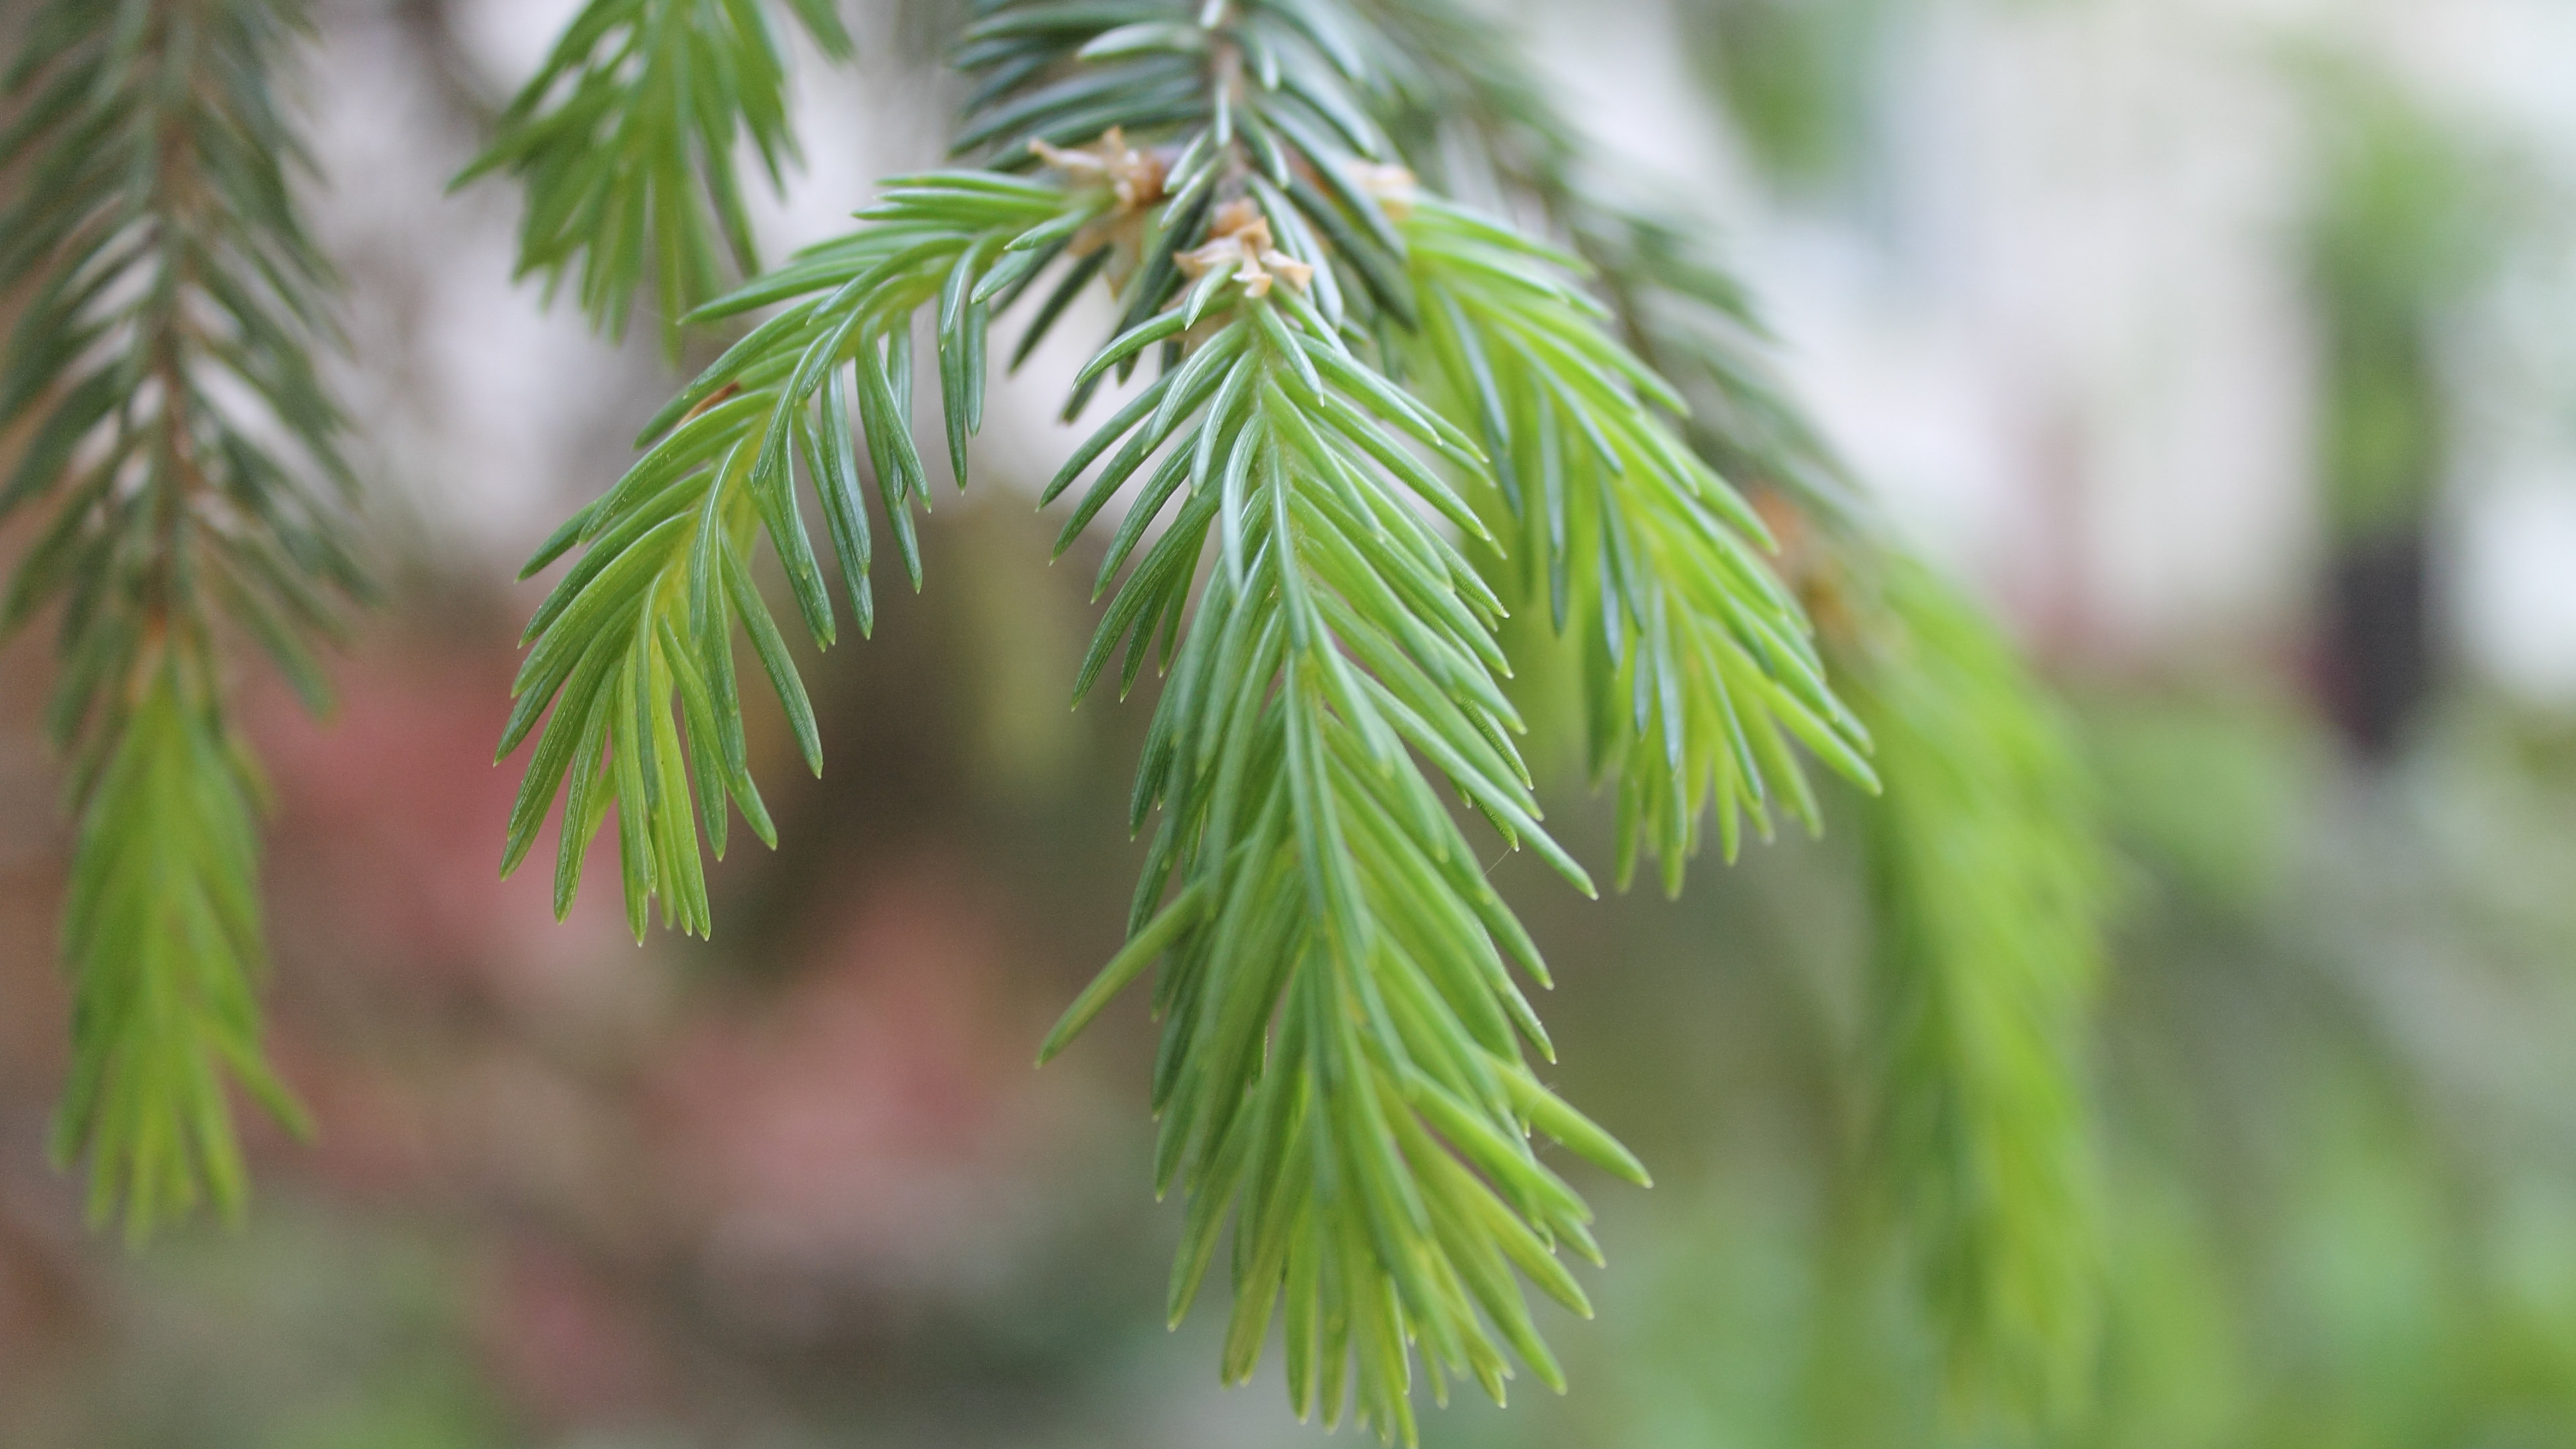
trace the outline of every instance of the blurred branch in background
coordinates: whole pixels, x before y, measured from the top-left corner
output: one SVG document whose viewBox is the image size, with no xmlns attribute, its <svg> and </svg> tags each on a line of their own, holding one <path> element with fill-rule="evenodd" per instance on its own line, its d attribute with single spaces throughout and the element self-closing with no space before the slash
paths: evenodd
<svg viewBox="0 0 2576 1449">
<path fill-rule="evenodd" d="M 59 939 L 74 982 L 73 1059 L 55 1136 L 57 1158 L 90 1166 L 93 1218 L 121 1215 L 135 1239 L 207 1198 L 237 1216 L 247 1193 L 229 1105 L 233 1082 L 290 1123 L 302 1115 L 265 1061 L 256 994 L 267 965 L 259 887 L 261 771 L 226 707 L 233 643 L 264 652 L 311 710 L 327 711 L 332 696 L 314 647 L 341 635 L 335 596 L 368 594 L 347 530 L 357 485 L 317 353 L 333 339 L 330 268 L 308 237 L 293 189 L 311 163 L 279 75 L 306 37 L 304 7 L 289 0 L 188 4 L 128 0 L 109 11 L 67 0 L 27 15 L 8 82 L 15 113 L 0 158 L 15 179 L 0 286 L 22 297 L 0 384 L 0 418 L 22 430 L 0 517 L 51 507 L 51 517 L 18 559 L 0 619 L 3 635 L 52 610 L 61 632 L 48 735 L 71 758 L 66 796 L 78 832 Z"/>
<path fill-rule="evenodd" d="M 1889 778 L 1909 786 L 1864 813 L 1867 898 L 1874 925 L 1864 1055 L 1879 1078 L 1869 1139 L 1898 1235 L 1920 1243 L 1932 1310 L 1952 1332 L 1945 1348 L 1962 1391 L 2061 1422 L 2086 1399 L 2097 1345 L 2102 1265 L 2094 1116 L 2084 1084 L 2109 882 L 2090 772 L 2067 721 L 1977 609 L 1926 570 L 1899 565 L 1885 583 L 1889 628 L 1858 646 L 1877 653 L 1847 670 Z"/>
</svg>

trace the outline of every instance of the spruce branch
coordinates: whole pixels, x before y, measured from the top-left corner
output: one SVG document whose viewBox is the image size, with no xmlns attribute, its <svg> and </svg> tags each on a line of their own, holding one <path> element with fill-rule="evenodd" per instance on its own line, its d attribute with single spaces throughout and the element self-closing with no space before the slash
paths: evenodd
<svg viewBox="0 0 2576 1449">
<path fill-rule="evenodd" d="M 858 232 L 802 253 L 782 269 L 705 309 L 711 318 L 795 299 L 733 346 L 646 428 L 649 448 L 617 486 L 559 528 L 522 571 L 527 578 L 577 547 L 583 552 L 530 622 L 522 642 L 529 645 L 496 762 L 534 736 L 536 746 L 508 828 L 503 873 L 521 864 L 560 794 L 565 803 L 554 889 L 558 916 L 570 911 L 587 847 L 615 806 L 628 922 L 641 942 L 658 893 L 665 924 L 703 935 L 710 929 L 699 822 L 719 859 L 727 848 L 728 801 L 771 847 L 776 834 L 749 772 L 732 644 L 738 621 L 779 697 L 809 769 L 822 771 L 821 738 L 786 641 L 749 573 L 762 534 L 781 559 L 797 609 L 816 645 L 829 647 L 838 633 L 829 589 L 803 520 L 796 477 L 817 495 L 860 633 L 873 630 L 873 538 L 856 458 L 863 438 L 904 567 L 916 589 L 922 572 L 911 508 L 930 506 L 929 482 L 910 432 L 913 317 L 933 300 L 953 466 L 963 486 L 966 437 L 980 425 L 985 393 L 984 343 L 996 292 L 1035 273 L 1085 218 L 1059 189 L 990 173 L 946 172 L 894 180 Z"/>
<path fill-rule="evenodd" d="M 682 927 L 704 929 L 685 751 L 711 807 L 754 800 L 737 765 L 726 599 L 760 640 L 765 619 L 743 564 L 765 530 L 818 643 L 830 639 L 830 603 L 801 527 L 792 476 L 805 460 L 864 622 L 867 518 L 858 501 L 852 405 L 898 542 L 927 490 L 908 429 L 911 313 L 937 299 L 942 404 L 957 477 L 980 412 L 989 319 L 1045 284 L 1014 364 L 1105 282 L 1120 314 L 1066 400 L 1070 421 L 1107 381 L 1153 365 L 1154 376 L 1067 459 L 1045 499 L 1083 485 L 1063 542 L 1129 495 L 1098 582 L 1111 599 L 1076 686 L 1165 672 L 1130 818 L 1156 831 L 1121 950 L 1046 1041 L 1048 1057 L 1149 970 L 1165 1040 L 1155 1075 L 1158 1185 L 1190 1200 L 1171 1310 L 1186 1312 L 1231 1221 L 1234 1304 L 1222 1371 L 1242 1380 L 1280 1323 L 1295 1406 L 1412 1440 L 1416 1348 L 1435 1386 L 1472 1377 L 1498 1398 L 1516 1362 L 1561 1385 L 1514 1274 L 1581 1309 L 1557 1244 L 1594 1256 L 1583 1202 L 1534 1155 L 1532 1130 L 1639 1182 L 1636 1160 L 1537 1081 L 1522 1052 L 1547 1040 L 1511 970 L 1548 980 L 1525 932 L 1490 888 L 1444 792 L 1589 892 L 1589 878 L 1540 825 L 1495 633 L 1507 601 L 1479 564 L 1538 537 L 1542 474 L 1562 475 L 1566 525 L 1527 564 L 1586 585 L 1559 597 L 1638 710 L 1603 734 L 1647 839 L 1673 863 L 1689 852 L 1711 787 L 1734 813 L 1793 786 L 1787 736 L 1865 780 L 1861 726 L 1827 691 L 1795 599 L 1756 559 L 1762 524 L 1680 440 L 1671 388 L 1615 343 L 1554 252 L 1421 193 L 1380 116 L 1396 107 L 1389 35 L 1340 0 L 1030 0 L 982 8 L 955 55 L 975 86 L 957 152 L 984 167 L 894 182 L 858 234 L 807 253 L 704 313 L 785 305 L 672 402 L 629 478 L 559 532 L 530 567 L 590 546 L 537 618 L 505 755 L 551 706 L 509 844 L 514 865 L 571 775 L 559 902 L 577 879 L 580 847 L 617 805 L 634 924 L 657 889 Z M 773 674 L 812 759 L 818 746 L 788 670 Z M 1486 398 L 1460 348 L 1502 361 Z"/>
<path fill-rule="evenodd" d="M 1582 1201 L 1530 1151 L 1532 1124 L 1611 1171 L 1644 1182 L 1634 1157 L 1538 1084 L 1521 1044 L 1553 1054 L 1507 963 L 1548 980 L 1533 945 L 1491 887 L 1433 783 L 1435 772 L 1510 840 L 1532 847 L 1588 894 L 1589 878 L 1544 834 L 1512 736 L 1521 726 L 1496 684 L 1499 606 L 1465 559 L 1413 510 L 1417 500 L 1471 532 L 1482 531 L 1464 501 L 1407 449 L 1416 445 L 1472 476 L 1483 470 L 1464 438 L 1369 368 L 1291 287 L 1235 297 L 1221 326 L 1083 448 L 1091 455 L 1123 438 L 1065 535 L 1161 451 L 1102 568 L 1104 585 L 1133 557 L 1082 670 L 1086 689 L 1125 643 L 1122 690 L 1162 636 L 1171 665 L 1147 744 L 1131 824 L 1162 814 L 1136 904 L 1134 938 L 1048 1039 L 1049 1056 L 1159 954 L 1154 1003 L 1166 1026 L 1154 1084 L 1157 1193 L 1182 1183 L 1191 1202 L 1169 1312 L 1186 1314 L 1232 1213 L 1234 1303 L 1222 1370 L 1229 1383 L 1250 1378 L 1278 1314 L 1293 1407 L 1338 1422 L 1347 1396 L 1356 1421 L 1412 1442 L 1410 1346 L 1418 1342 L 1443 1402 L 1446 1377 L 1473 1378 L 1500 1402 L 1515 1354 L 1553 1388 L 1565 1385 L 1512 1280 L 1515 1267 L 1578 1313 L 1590 1308 L 1553 1253 L 1560 1237 L 1597 1261 Z M 1182 620 L 1202 554 L 1213 553 L 1196 612 Z M 1157 517 L 1166 529 L 1139 558 L 1135 546 Z M 1227 291 L 1246 271 L 1208 273 Z"/>
<path fill-rule="evenodd" d="M 665 349 L 676 359 L 685 315 L 761 267 L 744 206 L 737 154 L 746 136 L 774 188 L 797 153 L 788 115 L 787 67 L 764 0 L 589 0 L 502 116 L 492 145 L 454 180 L 457 188 L 498 170 L 517 176 L 528 194 L 517 271 L 544 277 L 549 296 L 570 277 L 581 312 L 595 329 L 622 339 L 638 292 L 649 277 Z M 853 47 L 831 0 L 782 0 L 829 59 L 846 60 Z"/>
<path fill-rule="evenodd" d="M 0 366 L 0 425 L 32 420 L 28 441 L 0 493 L 0 516 L 49 506 L 53 515 L 20 562 L 0 611 L 0 631 L 58 609 L 62 670 L 48 717 L 55 744 L 73 754 L 68 796 L 79 825 L 61 948 L 75 984 L 72 1075 L 56 1128 L 57 1157 L 91 1160 L 93 1214 L 123 1213 L 137 1237 L 206 1196 L 236 1212 L 245 1188 L 224 1082 L 238 1079 L 292 1124 L 298 1115 L 259 1057 L 255 984 L 263 969 L 257 901 L 257 768 L 223 716 L 221 631 L 254 639 L 313 709 L 327 709 L 330 691 L 312 648 L 341 630 L 332 595 L 364 595 L 367 586 L 344 538 L 355 482 L 340 450 L 341 421 L 314 368 L 332 278 L 297 218 L 289 171 L 310 165 L 277 101 L 277 68 L 304 31 L 302 7 L 288 0 L 56 0 L 33 17 L 7 81 L 19 109 L 0 139 L 0 162 L 25 178 L 0 225 L 0 288 L 29 296 Z"/>
<path fill-rule="evenodd" d="M 1027 126 L 1041 158 L 1104 125 L 1102 172 L 1142 133 L 1160 130 L 1164 201 L 1137 250 L 1105 264 L 1126 292 L 1122 334 L 1087 367 L 1078 391 L 1162 345 L 1165 372 L 1074 454 L 1047 492 L 1052 499 L 1106 457 L 1065 527 L 1068 544 L 1123 488 L 1137 490 L 1102 571 L 1102 587 L 1127 568 L 1082 672 L 1086 689 L 1123 650 L 1122 693 L 1153 659 L 1169 667 L 1132 810 L 1134 828 L 1162 814 L 1132 916 L 1133 938 L 1049 1038 L 1049 1055 L 1159 957 L 1158 1186 L 1182 1183 L 1191 1203 L 1171 1308 L 1185 1313 L 1231 1217 L 1235 1298 L 1223 1370 L 1229 1382 L 1249 1377 L 1277 1316 L 1294 1407 L 1413 1440 L 1413 1346 L 1444 1401 L 1448 1377 L 1474 1378 L 1499 1400 L 1514 1355 L 1552 1386 L 1563 1378 L 1528 1317 L 1513 1270 L 1580 1310 L 1583 1298 L 1552 1252 L 1560 1236 L 1591 1257 L 1587 1209 L 1529 1154 L 1532 1127 L 1641 1182 L 1626 1150 L 1536 1085 L 1519 1042 L 1548 1048 L 1505 962 L 1547 979 L 1524 933 L 1485 883 L 1431 782 L 1433 769 L 1510 842 L 1536 849 L 1589 891 L 1588 879 L 1543 832 L 1512 737 L 1521 727 L 1498 688 L 1500 599 L 1417 507 L 1491 542 L 1464 491 L 1496 487 L 1470 438 L 1397 381 L 1405 336 L 1423 324 L 1402 214 L 1419 198 L 1368 111 L 1375 37 L 1341 6 L 1318 4 L 1209 5 L 1192 25 L 1146 11 L 1054 4 L 1005 7 L 968 32 L 960 61 L 986 74 L 967 147 Z M 1579 348 L 1560 313 L 1534 323 L 1546 348 Z M 1793 604 L 1760 574 L 1710 586 Z"/>
</svg>

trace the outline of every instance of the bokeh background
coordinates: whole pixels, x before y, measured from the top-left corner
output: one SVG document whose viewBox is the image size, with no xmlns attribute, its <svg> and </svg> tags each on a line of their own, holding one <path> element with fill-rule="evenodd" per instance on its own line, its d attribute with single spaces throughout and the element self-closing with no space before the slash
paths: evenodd
<svg viewBox="0 0 2576 1449">
<path fill-rule="evenodd" d="M 1496 17 L 1526 30 L 1618 174 L 1706 216 L 1775 323 L 1785 371 L 1912 540 L 1979 591 L 2063 690 L 2098 776 L 2121 871 L 2112 970 L 2089 1055 L 2108 1197 L 2110 1309 L 2092 1413 L 2039 1442 L 2144 1449 L 2544 1449 L 2576 1443 L 2576 6 L 2555 0 L 1526 0 Z M 1244 1392 L 1217 1388 L 1214 1322 L 1159 1322 L 1178 1210 L 1147 1193 L 1149 1024 L 1130 1000 L 1043 1075 L 1029 1061 L 1045 1025 L 1118 941 L 1138 853 L 1118 827 L 1145 709 L 1065 700 L 1093 615 L 1076 562 L 1052 568 L 1033 493 L 1066 437 L 1001 394 L 972 498 L 940 501 L 922 598 L 888 591 L 876 639 L 810 662 L 831 769 L 804 779 L 776 719 L 753 721 L 784 843 L 715 872 L 715 943 L 624 937 L 608 868 L 559 926 L 541 877 L 495 878 L 516 768 L 491 766 L 520 626 L 544 585 L 509 582 L 532 543 L 622 471 L 627 439 L 673 384 L 650 343 L 616 350 L 509 277 L 518 197 L 500 182 L 442 195 L 573 0 L 323 0 L 304 90 L 317 137 L 316 226 L 349 279 L 343 390 L 359 427 L 388 602 L 340 664 L 342 711 L 318 727 L 257 674 L 242 687 L 279 798 L 269 863 L 274 1051 L 319 1124 L 309 1145 L 253 1127 L 260 1196 L 244 1224 L 186 1227 L 137 1252 L 83 1227 L 79 1187 L 44 1160 L 67 1007 L 50 946 L 67 836 L 37 721 L 44 641 L 0 652 L 0 1444 L 13 1449 L 588 1449 L 1303 1444 L 1272 1370 Z M 1651 1163 L 1652 1192 L 1587 1179 L 1612 1266 L 1587 1278 L 1600 1318 L 1548 1321 L 1574 1391 L 1429 1415 L 1433 1446 L 1868 1449 L 2015 1442 L 1941 1408 L 1935 1346 L 1858 1191 L 1860 887 L 1848 830 L 1697 872 L 1688 896 L 1585 903 L 1514 862 L 1500 876 L 1553 962 L 1560 1086 Z M 851 2 L 860 63 L 798 70 L 805 168 L 759 219 L 773 251 L 828 234 L 880 174 L 936 160 L 955 93 L 938 72 L 939 7 Z M 1609 826 L 1558 739 L 1546 798 L 1577 853 L 1602 859 Z M 1073 361 L 1042 355 L 1024 395 L 1043 398 Z"/>
</svg>

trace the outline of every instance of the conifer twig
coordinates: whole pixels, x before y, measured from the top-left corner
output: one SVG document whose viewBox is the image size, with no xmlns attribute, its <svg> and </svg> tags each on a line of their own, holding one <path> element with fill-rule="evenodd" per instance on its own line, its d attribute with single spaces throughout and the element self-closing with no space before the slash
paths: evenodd
<svg viewBox="0 0 2576 1449">
<path fill-rule="evenodd" d="M 1125 949 L 1065 1015 L 1048 1055 L 1148 970 L 1166 1031 L 1153 1094 L 1163 1122 L 1156 1181 L 1190 1197 L 1172 1311 L 1186 1311 L 1231 1220 L 1234 1307 L 1223 1372 L 1244 1378 L 1279 1324 L 1297 1408 L 1411 1440 L 1416 1351 L 1438 1395 L 1458 1376 L 1500 1395 L 1515 1362 L 1561 1384 L 1514 1276 L 1581 1308 L 1557 1246 L 1593 1255 L 1586 1207 L 1529 1146 L 1533 1129 L 1642 1182 L 1628 1152 L 1539 1083 L 1523 1053 L 1551 1050 L 1513 972 L 1546 984 L 1544 963 L 1484 877 L 1444 793 L 1589 891 L 1587 875 L 1544 832 L 1502 690 L 1501 598 L 1425 510 L 1484 540 L 1499 457 L 1444 414 L 1426 368 L 1461 306 L 1566 438 L 1582 534 L 1554 564 L 1617 590 L 1602 627 L 1659 720 L 1691 710 L 1687 749 L 1625 748 L 1616 762 L 1656 802 L 1696 777 L 1757 798 L 1763 788 L 1717 769 L 1780 770 L 1783 726 L 1865 780 L 1859 725 L 1827 692 L 1796 602 L 1754 558 L 1761 524 L 1648 407 L 1670 391 L 1614 342 L 1548 250 L 1419 194 L 1375 119 L 1388 39 L 1339 0 L 1224 0 L 1181 10 L 1155 0 L 1031 0 L 982 8 L 955 55 L 974 88 L 958 149 L 986 165 L 891 181 L 856 233 L 808 251 L 700 314 L 779 308 L 672 402 L 628 479 L 566 526 L 531 565 L 585 550 L 538 617 L 505 750 L 538 739 L 509 850 L 514 864 L 569 778 L 559 902 L 576 886 L 581 846 L 616 805 L 631 915 L 658 891 L 677 925 L 705 928 L 692 789 L 721 849 L 724 796 L 762 821 L 738 752 L 730 647 L 739 616 L 819 764 L 800 690 L 746 567 L 765 532 L 816 642 L 832 638 L 831 605 L 793 500 L 810 478 L 864 625 L 873 527 L 858 487 L 861 454 L 917 586 L 909 509 L 930 495 L 909 423 L 915 311 L 931 312 L 950 471 L 966 479 L 992 319 L 1038 292 L 1015 362 L 1063 322 L 1076 295 L 1105 282 L 1119 318 L 1066 400 L 1072 419 L 1107 381 L 1152 364 L 1153 378 L 1073 453 L 1044 496 L 1081 488 L 1064 541 L 1128 496 L 1099 584 L 1112 598 L 1077 686 L 1167 670 L 1130 817 L 1156 831 Z M 1727 671 L 1761 744 L 1691 700 L 1709 667 Z M 1688 798 L 1654 818 L 1678 859 L 1698 810 Z"/>
<path fill-rule="evenodd" d="M 331 277 L 298 218 L 291 173 L 309 164 L 278 101 L 277 73 L 303 32 L 302 7 L 291 0 L 54 0 L 33 17 L 8 79 L 18 109 L 0 143 L 0 162 L 25 178 L 0 227 L 0 288 L 30 297 L 0 370 L 0 422 L 31 421 L 28 441 L 0 494 L 0 513 L 51 508 L 0 605 L 0 628 L 18 629 L 49 607 L 59 612 L 62 668 L 48 719 L 55 742 L 73 755 L 67 793 L 78 827 L 61 947 L 74 981 L 73 1068 L 57 1124 L 57 1155 L 91 1162 L 93 1214 L 122 1212 L 137 1237 L 206 1196 L 237 1212 L 244 1184 L 226 1086 L 239 1081 L 292 1125 L 301 1116 L 261 1058 L 255 986 L 264 968 L 258 902 L 258 769 L 224 715 L 225 634 L 256 641 L 312 709 L 327 709 L 330 690 L 311 648 L 341 630 L 331 595 L 364 595 L 367 587 L 344 536 L 356 482 L 340 450 L 341 421 L 316 372 L 313 350 L 332 335 L 326 309 Z"/>
</svg>

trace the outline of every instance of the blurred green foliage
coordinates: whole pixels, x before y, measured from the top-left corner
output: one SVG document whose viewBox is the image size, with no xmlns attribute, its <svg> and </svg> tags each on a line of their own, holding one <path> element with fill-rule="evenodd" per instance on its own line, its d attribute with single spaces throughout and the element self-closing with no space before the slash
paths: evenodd
<svg viewBox="0 0 2576 1449">
<path fill-rule="evenodd" d="M 1791 193 L 1831 192 L 1850 184 L 1869 161 L 1886 22 L 1897 0 L 1694 0 L 1676 11 L 1691 58 L 1762 172 Z"/>
</svg>

